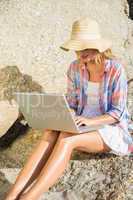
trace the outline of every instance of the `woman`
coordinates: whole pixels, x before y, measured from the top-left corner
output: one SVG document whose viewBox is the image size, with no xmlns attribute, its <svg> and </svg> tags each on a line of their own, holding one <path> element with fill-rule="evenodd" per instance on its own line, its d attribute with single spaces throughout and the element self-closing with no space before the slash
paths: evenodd
<svg viewBox="0 0 133 200">
<path fill-rule="evenodd" d="M 26 164 L 18 176 L 15 183 L 8 194 L 5 200 L 13 200 L 17 199 L 24 200 L 30 200 L 28 199 L 36 200 L 40 198 L 40 196 L 56 183 L 68 165 L 73 150 L 75 149 L 90 153 L 96 152 L 99 153 L 104 152 L 113 153 L 117 155 L 129 155 L 131 152 L 131 147 L 133 143 L 131 136 L 128 132 L 128 124 L 129 114 L 126 106 L 127 94 L 127 83 L 124 69 L 122 64 L 112 55 L 110 47 L 111 47 L 111 43 L 108 39 L 103 39 L 100 34 L 97 22 L 88 18 L 82 18 L 73 23 L 72 30 L 71 39 L 61 46 L 62 49 L 66 50 L 70 49 L 76 51 L 77 59 L 73 61 L 67 71 L 67 92 L 66 97 L 72 111 L 75 116 L 75 120 L 78 126 L 83 125 L 104 124 L 104 127 L 100 129 L 80 134 L 71 133 L 60 131 L 48 130 L 44 130 L 44 133 L 37 147 L 31 155 Z"/>
</svg>

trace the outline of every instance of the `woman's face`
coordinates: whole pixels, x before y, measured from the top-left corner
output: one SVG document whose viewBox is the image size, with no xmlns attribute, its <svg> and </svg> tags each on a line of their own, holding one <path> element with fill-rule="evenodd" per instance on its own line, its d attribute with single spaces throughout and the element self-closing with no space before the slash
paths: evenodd
<svg viewBox="0 0 133 200">
<path fill-rule="evenodd" d="M 93 62 L 94 61 L 96 56 L 99 52 L 97 49 L 86 49 L 79 51 L 75 51 L 75 52 L 81 60 L 85 63 L 88 62 L 86 63 L 90 62 Z"/>
</svg>

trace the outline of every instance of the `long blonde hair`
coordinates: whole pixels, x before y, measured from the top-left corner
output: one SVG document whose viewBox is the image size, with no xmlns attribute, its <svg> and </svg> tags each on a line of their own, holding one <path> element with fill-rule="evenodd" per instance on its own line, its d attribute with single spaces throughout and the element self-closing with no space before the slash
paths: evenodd
<svg viewBox="0 0 133 200">
<path fill-rule="evenodd" d="M 108 49 L 101 53 L 98 51 L 98 53 L 95 58 L 94 63 L 97 64 L 102 64 L 105 59 L 113 59 L 117 57 L 113 54 L 111 49 L 109 47 Z M 80 57 L 80 56 L 79 52 L 76 52 L 78 60 Z"/>
</svg>

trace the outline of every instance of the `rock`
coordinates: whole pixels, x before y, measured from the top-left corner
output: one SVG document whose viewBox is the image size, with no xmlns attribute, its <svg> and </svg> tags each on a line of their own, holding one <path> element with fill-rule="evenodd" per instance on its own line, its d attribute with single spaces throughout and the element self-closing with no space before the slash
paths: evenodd
<svg viewBox="0 0 133 200">
<path fill-rule="evenodd" d="M 0 69 L 0 75 L 1 73 L 0 80 L 0 100 L 9 100 L 13 99 L 13 92 L 17 92 L 15 91 L 22 92 L 32 92 L 36 91 L 40 92 L 44 90 L 43 89 L 42 86 L 37 83 L 38 82 L 33 81 L 31 76 L 26 74 L 21 73 L 18 67 L 16 66 L 7 66 Z"/>
<path fill-rule="evenodd" d="M 131 176 L 133 178 L 132 166 L 133 167 L 132 157 L 118 157 L 114 155 L 102 154 L 103 155 L 98 154 L 94 155 L 88 154 L 86 154 L 86 159 L 85 161 L 82 157 L 82 161 L 78 160 L 71 161 L 63 176 L 59 179 L 58 183 L 53 187 L 52 187 L 50 191 L 60 191 L 75 190 L 80 192 L 78 193 L 83 193 L 86 197 L 88 196 L 90 200 L 95 199 L 116 199 L 121 196 L 120 200 L 124 196 L 126 200 L 127 195 L 126 191 L 128 190 L 129 184 L 127 186 L 127 180 L 129 180 Z M 83 156 L 82 153 L 80 153 L 80 157 Z"/>
<path fill-rule="evenodd" d="M 76 0 L 76 6 L 75 1 L 69 0 L 66 2 L 59 0 L 57 5 L 57 0 L 37 0 L 39 1 L 33 0 L 29 1 L 25 0 L 12 0 L 7 1 L 0 1 L 0 12 L 1 10 L 0 27 L 1 30 L 0 35 L 0 46 L 1 64 L 13 64 L 17 65 L 25 72 L 33 77 L 45 88 L 49 91 L 59 91 L 64 92 L 66 88 L 66 84 L 64 84 L 66 80 L 65 75 L 67 69 L 70 63 L 75 58 L 75 54 L 72 50 L 69 54 L 64 52 L 58 47 L 69 38 L 72 22 L 82 16 L 87 16 L 96 19 L 100 24 L 102 28 L 102 35 L 111 38 L 113 42 L 113 52 L 127 61 L 126 69 L 130 65 L 133 60 L 131 50 L 129 54 L 129 49 L 131 49 L 133 25 L 132 20 L 128 18 L 129 13 L 127 1 L 125 0 L 111 0 L 101 0 L 103 1 L 95 0 L 81 0 Z"/>
<path fill-rule="evenodd" d="M 19 110 L 18 106 L 14 100 L 13 99 L 11 104 L 10 105 L 9 101 L 0 101 L 0 137 L 2 137 L 7 131 L 18 117 L 19 111 Z"/>
<path fill-rule="evenodd" d="M 58 180 L 55 185 L 50 188 L 48 192 L 44 193 L 41 199 L 43 200 L 55 198 L 59 197 L 59 199 L 67 199 L 65 198 L 71 199 L 71 198 L 79 200 L 83 199 L 90 200 L 94 200 L 98 199 L 100 200 L 109 199 L 114 200 L 119 199 L 123 200 L 128 199 L 132 199 L 133 192 L 132 187 L 133 187 L 132 183 L 133 175 L 132 169 L 133 165 L 133 157 L 126 156 L 120 157 L 114 155 L 104 154 L 95 154 L 83 153 L 74 151 L 70 161 L 62 176 Z M 5 174 L 1 176 L 6 178 L 6 182 L 10 182 L 11 185 L 14 182 L 17 175 L 21 168 L 17 170 L 11 168 L 9 169 L 0 169 L 0 171 Z M 3 185 L 5 180 L 3 177 Z M 1 193 L 1 188 L 0 191 Z"/>
<path fill-rule="evenodd" d="M 22 92 L 32 92 L 36 91 L 40 92 L 43 91 L 42 86 L 39 85 L 39 84 L 32 80 L 32 77 L 26 74 L 22 74 L 18 68 L 17 66 L 7 66 L 1 69 L 0 70 L 0 137 L 2 137 L 9 129 L 17 119 L 18 118 L 20 113 L 18 104 L 17 103 L 13 98 L 13 92 L 19 91 Z"/>
</svg>

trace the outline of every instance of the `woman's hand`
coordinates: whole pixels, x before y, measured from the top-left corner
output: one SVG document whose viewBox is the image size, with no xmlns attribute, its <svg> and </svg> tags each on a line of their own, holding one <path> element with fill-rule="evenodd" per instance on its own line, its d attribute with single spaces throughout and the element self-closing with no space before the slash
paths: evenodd
<svg viewBox="0 0 133 200">
<path fill-rule="evenodd" d="M 91 125 L 92 125 L 92 120 L 89 118 L 88 118 L 81 116 L 75 116 L 75 120 L 77 125 L 79 126 L 83 125 L 83 124 L 88 126 Z"/>
</svg>

